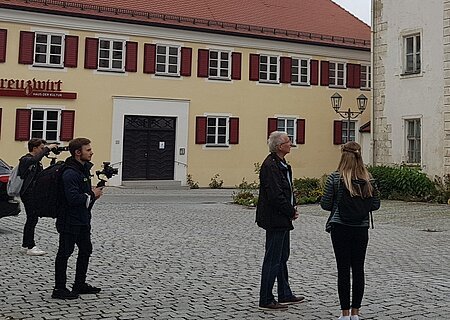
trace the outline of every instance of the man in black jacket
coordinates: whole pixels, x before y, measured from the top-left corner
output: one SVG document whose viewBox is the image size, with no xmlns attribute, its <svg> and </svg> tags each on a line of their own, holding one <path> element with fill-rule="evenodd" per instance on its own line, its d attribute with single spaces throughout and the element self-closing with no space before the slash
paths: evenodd
<svg viewBox="0 0 450 320">
<path fill-rule="evenodd" d="M 292 175 L 291 167 L 284 158 L 290 151 L 292 144 L 286 132 L 275 131 L 270 134 L 268 142 L 270 153 L 266 158 L 261 166 L 260 173 L 260 182 L 259 197 L 256 214 L 256 221 L 258 226 L 266 230 L 265 254 L 262 269 L 259 308 L 267 310 L 286 310 L 288 304 L 299 303 L 305 299 L 301 296 L 295 296 L 292 292 L 289 285 L 287 263 L 290 252 L 290 232 L 293 228 L 292 221 L 299 217 L 293 192 Z M 272 292 L 275 280 L 277 278 L 278 303 Z"/>
<path fill-rule="evenodd" d="M 34 184 L 37 174 L 43 170 L 43 167 L 41 161 L 43 157 L 48 155 L 51 149 L 56 148 L 58 144 L 51 144 L 47 146 L 45 140 L 38 138 L 33 138 L 28 141 L 28 153 L 20 158 L 19 163 L 19 175 L 24 181 L 20 192 L 20 196 L 25 208 L 26 214 L 26 222 L 24 228 L 22 246 L 21 250 L 22 252 L 32 256 L 39 256 L 47 253 L 36 246 L 34 237 L 35 233 L 35 228 L 38 222 L 38 217 L 34 210 L 33 193 Z"/>
<path fill-rule="evenodd" d="M 92 188 L 90 170 L 93 165 L 90 161 L 93 154 L 89 139 L 85 138 L 76 138 L 69 142 L 69 150 L 72 156 L 65 160 L 66 165 L 62 177 L 64 192 L 63 199 L 64 197 L 63 205 L 56 221 L 56 227 L 59 234 L 59 247 L 55 262 L 55 286 L 52 294 L 52 298 L 59 299 L 75 299 L 79 297 L 79 294 L 94 294 L 98 293 L 102 290 L 86 283 L 86 277 L 90 256 L 92 252 L 91 231 L 91 209 L 94 203 L 103 193 L 102 188 L 96 187 Z M 67 268 L 68 260 L 74 250 L 76 244 L 78 248 L 78 253 L 76 265 L 75 281 L 71 292 L 66 288 L 67 276 Z"/>
</svg>

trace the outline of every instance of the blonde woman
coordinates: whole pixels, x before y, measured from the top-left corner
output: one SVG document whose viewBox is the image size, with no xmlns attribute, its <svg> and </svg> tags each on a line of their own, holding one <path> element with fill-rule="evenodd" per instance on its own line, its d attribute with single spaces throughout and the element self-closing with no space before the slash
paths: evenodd
<svg viewBox="0 0 450 320">
<path fill-rule="evenodd" d="M 338 294 L 342 313 L 339 320 L 359 320 L 359 311 L 364 292 L 365 283 L 364 278 L 364 264 L 368 242 L 369 212 L 379 209 L 380 203 L 377 190 L 369 173 L 362 160 L 360 144 L 353 142 L 349 142 L 342 146 L 341 158 L 337 170 L 329 175 L 326 184 L 324 194 L 321 200 L 321 207 L 331 213 L 326 225 L 326 230 L 330 233 L 336 260 L 338 275 Z M 352 290 L 350 290 L 350 270 L 352 275 Z"/>
</svg>

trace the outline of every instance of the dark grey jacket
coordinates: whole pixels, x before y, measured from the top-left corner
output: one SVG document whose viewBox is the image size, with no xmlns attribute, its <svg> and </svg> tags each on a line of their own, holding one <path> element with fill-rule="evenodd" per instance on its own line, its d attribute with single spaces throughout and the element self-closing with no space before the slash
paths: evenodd
<svg viewBox="0 0 450 320">
<path fill-rule="evenodd" d="M 40 162 L 44 156 L 48 156 L 50 149 L 47 147 L 45 147 L 42 152 L 36 155 L 32 155 L 30 152 L 20 158 L 19 163 L 19 175 L 24 181 L 20 193 L 22 198 L 25 194 L 27 195 L 31 195 L 34 185 L 34 183 L 37 173 L 41 172 L 43 169 L 42 163 Z"/>
<path fill-rule="evenodd" d="M 326 230 L 329 231 L 332 223 L 345 224 L 341 220 L 339 215 L 338 202 L 342 195 L 343 187 L 343 182 L 339 173 L 340 172 L 335 171 L 330 174 L 327 179 L 325 187 L 324 194 L 321 199 L 320 204 L 323 209 L 331 212 L 331 213 L 326 224 Z M 372 211 L 378 210 L 380 206 L 379 192 L 376 185 L 372 179 L 371 182 L 374 189 L 374 195 L 372 205 Z M 351 225 L 357 227 L 369 227 L 369 218 L 363 220 L 359 226 Z"/>
</svg>

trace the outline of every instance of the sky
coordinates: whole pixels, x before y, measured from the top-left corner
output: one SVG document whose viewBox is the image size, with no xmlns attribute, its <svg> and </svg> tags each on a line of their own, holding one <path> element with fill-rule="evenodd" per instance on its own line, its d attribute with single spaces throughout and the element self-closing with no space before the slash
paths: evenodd
<svg viewBox="0 0 450 320">
<path fill-rule="evenodd" d="M 338 4 L 345 9 L 350 12 L 364 22 L 369 25 L 371 24 L 371 0 L 331 0 L 334 2 Z"/>
</svg>

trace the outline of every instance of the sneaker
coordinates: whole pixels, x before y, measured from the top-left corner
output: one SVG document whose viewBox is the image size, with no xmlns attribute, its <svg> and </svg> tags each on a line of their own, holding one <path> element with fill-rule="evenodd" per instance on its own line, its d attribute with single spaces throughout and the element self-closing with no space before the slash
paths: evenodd
<svg viewBox="0 0 450 320">
<path fill-rule="evenodd" d="M 47 252 L 44 251 L 39 249 L 37 246 L 32 247 L 34 248 L 28 249 L 27 248 L 26 254 L 32 256 L 38 256 L 45 255 Z"/>
<path fill-rule="evenodd" d="M 284 311 L 288 309 L 288 307 L 287 305 L 283 305 L 275 301 L 272 302 L 266 305 L 259 305 L 259 308 L 264 310 L 275 311 Z"/>
<path fill-rule="evenodd" d="M 338 319 L 339 320 L 351 320 L 350 316 L 345 316 L 341 315 Z"/>
<path fill-rule="evenodd" d="M 81 285 L 73 285 L 72 291 L 78 294 L 96 294 L 100 292 L 102 288 L 98 288 L 90 285 L 86 283 L 85 283 Z"/>
<path fill-rule="evenodd" d="M 292 297 L 285 299 L 280 299 L 278 302 L 283 305 L 295 304 L 300 303 L 304 301 L 305 297 L 301 296 L 292 296 Z"/>
<path fill-rule="evenodd" d="M 67 289 L 68 288 L 63 288 L 65 289 L 54 289 L 52 294 L 51 297 L 55 299 L 71 300 L 80 298 L 78 297 L 80 296 L 76 293 Z"/>
<path fill-rule="evenodd" d="M 360 320 L 359 315 L 351 315 L 350 318 L 350 320 Z"/>
</svg>

